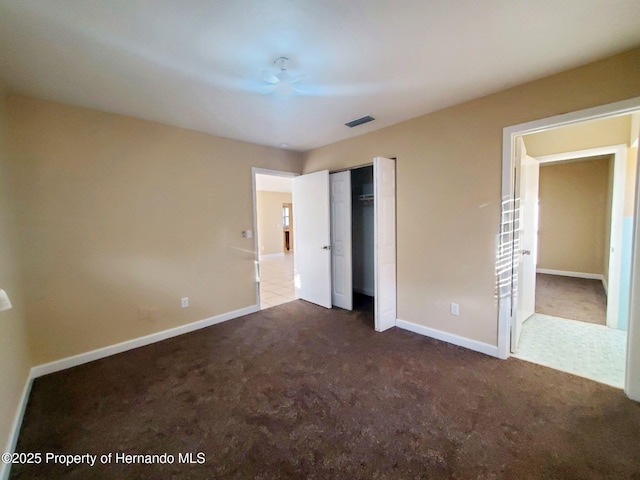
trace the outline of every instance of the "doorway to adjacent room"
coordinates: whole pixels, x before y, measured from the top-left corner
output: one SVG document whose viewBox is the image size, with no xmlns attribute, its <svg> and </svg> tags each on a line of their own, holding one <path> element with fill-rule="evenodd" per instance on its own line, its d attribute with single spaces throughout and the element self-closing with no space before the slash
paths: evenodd
<svg viewBox="0 0 640 480">
<path fill-rule="evenodd" d="M 254 174 L 255 218 L 256 236 L 258 292 L 261 310 L 296 300 L 293 280 L 294 270 L 294 263 L 293 256 L 295 241 L 293 231 L 294 222 L 292 198 L 292 186 L 293 176 L 286 172 L 262 171 L 255 169 Z"/>
<path fill-rule="evenodd" d="M 633 234 L 635 219 L 637 169 L 638 109 L 640 101 L 607 106 L 536 122 L 505 128 L 503 151 L 503 215 L 498 263 L 500 312 L 499 353 L 504 359 L 510 352 L 518 357 L 625 389 L 631 397 L 633 386 L 626 371 L 633 358 L 627 348 L 627 330 L 630 318 L 630 283 L 633 276 Z M 581 146 L 575 147 L 576 141 L 587 142 Z"/>
</svg>

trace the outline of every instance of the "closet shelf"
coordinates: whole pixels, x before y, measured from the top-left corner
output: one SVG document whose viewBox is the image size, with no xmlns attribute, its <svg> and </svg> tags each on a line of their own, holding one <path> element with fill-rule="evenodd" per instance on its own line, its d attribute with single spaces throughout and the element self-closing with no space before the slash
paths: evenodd
<svg viewBox="0 0 640 480">
<path fill-rule="evenodd" d="M 370 205 L 373 204 L 374 200 L 374 195 L 372 194 L 364 194 L 358 196 L 358 200 L 362 202 L 366 205 Z"/>
</svg>

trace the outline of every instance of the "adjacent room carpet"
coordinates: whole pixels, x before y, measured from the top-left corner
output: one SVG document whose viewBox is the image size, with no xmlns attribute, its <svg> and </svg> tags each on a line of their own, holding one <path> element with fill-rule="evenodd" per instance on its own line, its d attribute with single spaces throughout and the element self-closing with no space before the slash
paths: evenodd
<svg viewBox="0 0 640 480">
<path fill-rule="evenodd" d="M 607 297 L 601 280 L 568 277 L 557 275 L 542 274 L 538 273 L 536 277 L 535 308 L 536 313 L 557 317 L 564 318 L 602 325 L 606 325 L 606 307 Z"/>
<path fill-rule="evenodd" d="M 14 465 L 10 478 L 65 479 L 280 479 L 285 478 L 324 479 L 640 479 L 640 405 L 626 398 L 621 390 L 513 358 L 503 361 L 395 328 L 381 334 L 373 331 L 371 311 L 327 310 L 298 300 L 199 331 L 37 379 L 32 390 L 18 444 L 17 452 L 169 454 L 177 456 L 173 464 L 46 465 Z M 178 463 L 179 452 L 204 452 L 205 464 Z"/>
</svg>

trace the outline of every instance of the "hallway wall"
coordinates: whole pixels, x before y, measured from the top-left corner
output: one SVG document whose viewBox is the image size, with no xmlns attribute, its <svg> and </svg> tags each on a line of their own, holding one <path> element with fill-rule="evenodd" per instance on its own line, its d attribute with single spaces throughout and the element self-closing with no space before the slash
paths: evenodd
<svg viewBox="0 0 640 480">
<path fill-rule="evenodd" d="M 544 164 L 540 165 L 539 194 L 538 261 L 537 268 L 543 269 L 601 275 L 605 274 L 605 252 L 610 234 L 610 216 L 607 210 L 610 205 L 609 171 L 610 167 L 610 155 L 600 158 Z"/>
<path fill-rule="evenodd" d="M 267 255 L 280 254 L 284 253 L 283 232 L 283 203 L 292 203 L 292 194 L 284 192 L 260 191 L 256 191 L 256 197 L 258 240 L 259 255 Z M 291 240 L 293 240 L 293 234 L 291 230 Z"/>
</svg>

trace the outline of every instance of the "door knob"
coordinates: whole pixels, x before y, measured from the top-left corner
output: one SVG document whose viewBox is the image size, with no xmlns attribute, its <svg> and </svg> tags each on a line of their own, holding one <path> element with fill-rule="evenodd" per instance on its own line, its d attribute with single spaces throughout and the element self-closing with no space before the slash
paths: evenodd
<svg viewBox="0 0 640 480">
<path fill-rule="evenodd" d="M 531 253 L 531 251 L 529 250 L 521 250 L 521 254 L 524 255 L 530 255 Z"/>
<path fill-rule="evenodd" d="M 326 245 L 322 247 L 324 250 L 331 250 L 331 246 L 329 245 Z"/>
</svg>

